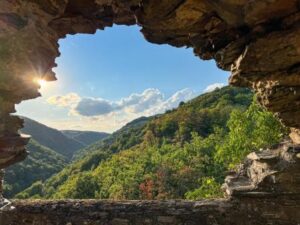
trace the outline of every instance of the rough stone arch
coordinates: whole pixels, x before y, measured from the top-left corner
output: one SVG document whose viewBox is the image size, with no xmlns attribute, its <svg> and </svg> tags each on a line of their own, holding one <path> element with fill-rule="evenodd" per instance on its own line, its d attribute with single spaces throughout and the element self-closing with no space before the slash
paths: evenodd
<svg viewBox="0 0 300 225">
<path fill-rule="evenodd" d="M 230 195 L 235 191 L 239 193 L 244 190 L 256 190 L 259 185 L 270 187 L 283 191 L 299 194 L 299 158 L 295 144 L 300 144 L 300 0 L 25 0 L 1 0 L 0 5 L 0 168 L 4 168 L 23 159 L 26 155 L 25 145 L 29 139 L 19 135 L 18 131 L 22 126 L 22 120 L 10 114 L 15 111 L 15 105 L 24 100 L 39 97 L 38 86 L 33 80 L 36 76 L 48 80 L 55 80 L 55 74 L 51 71 L 55 64 L 55 58 L 59 56 L 58 45 L 58 40 L 68 34 L 85 33 L 93 33 L 97 30 L 117 24 L 130 25 L 137 24 L 141 27 L 141 31 L 148 41 L 158 44 L 169 44 L 176 47 L 190 47 L 194 49 L 195 55 L 205 60 L 214 59 L 221 69 L 231 71 L 230 84 L 238 86 L 251 87 L 256 91 L 260 103 L 277 114 L 284 124 L 291 129 L 291 136 L 294 142 L 288 146 L 294 151 L 283 150 L 287 147 L 281 146 L 276 154 L 254 155 L 250 156 L 253 163 L 273 163 L 277 169 L 270 166 L 257 171 L 249 169 L 254 174 L 245 174 L 245 183 L 238 185 L 235 181 L 240 182 L 240 177 L 232 177 L 226 181 L 226 188 Z M 282 174 L 280 179 L 294 185 L 288 186 L 273 185 L 271 180 L 265 179 L 275 171 L 280 171 L 282 164 L 293 173 L 294 179 L 285 172 L 285 178 Z M 278 161 L 277 164 L 273 162 L 275 157 Z M 299 201 L 295 204 L 299 207 Z M 292 166 L 288 168 L 289 162 Z"/>
</svg>

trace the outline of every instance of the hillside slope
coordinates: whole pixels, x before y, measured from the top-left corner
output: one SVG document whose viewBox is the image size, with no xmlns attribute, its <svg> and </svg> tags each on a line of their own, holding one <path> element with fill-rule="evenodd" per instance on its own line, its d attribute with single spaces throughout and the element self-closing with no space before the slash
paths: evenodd
<svg viewBox="0 0 300 225">
<path fill-rule="evenodd" d="M 47 182 L 47 190 L 50 190 L 51 193 L 55 191 L 57 187 L 63 183 L 71 176 L 79 173 L 83 171 L 91 170 L 93 168 L 97 167 L 101 162 L 109 157 L 113 153 L 132 146 L 136 144 L 137 141 L 132 141 L 132 139 L 137 140 L 143 136 L 142 130 L 144 129 L 149 118 L 143 117 L 132 121 L 119 130 L 108 136 L 102 140 L 96 142 L 91 145 L 76 152 L 73 158 L 76 159 L 76 158 L 80 159 L 78 161 L 65 166 L 62 171 L 58 170 L 59 174 L 60 175 L 51 177 Z M 30 193 L 32 189 L 34 194 L 39 187 L 40 189 L 42 183 L 38 181 L 43 179 L 33 180 L 38 182 L 36 182 L 27 190 L 24 196 L 20 195 L 18 197 L 26 198 L 35 195 Z M 75 131 L 70 133 L 68 130 L 68 135 L 72 135 L 76 136 L 79 132 Z M 5 192 L 10 196 L 17 192 L 8 192 L 8 190 Z M 19 181 L 13 178 L 11 179 L 18 183 Z M 28 147 L 29 151 L 31 149 L 29 145 Z M 20 187 L 18 190 L 23 191 Z M 32 158 L 35 156 L 31 154 Z M 17 166 L 14 170 L 19 168 Z M 53 166 L 55 163 L 53 161 Z M 28 172 L 30 173 L 30 169 Z"/>
<path fill-rule="evenodd" d="M 27 188 L 37 181 L 43 181 L 45 180 L 54 174 L 62 170 L 66 166 L 67 162 L 65 157 L 57 153 L 53 150 L 41 145 L 32 138 L 27 146 L 27 148 L 30 153 L 24 161 L 14 165 L 5 170 L 5 196 L 9 198 L 13 197 L 17 193 Z"/>
<path fill-rule="evenodd" d="M 64 156 L 70 161 L 75 153 L 81 149 L 85 148 L 94 143 L 100 141 L 105 138 L 107 138 L 110 134 L 102 132 L 82 131 L 70 130 L 60 131 L 49 127 L 31 119 L 25 117 L 21 117 L 24 119 L 24 127 L 21 132 L 29 135 L 40 144 L 51 149 Z"/>
<path fill-rule="evenodd" d="M 11 198 L 17 193 L 29 187 L 34 183 L 39 181 L 43 181 L 60 171 L 69 163 L 76 152 L 85 147 L 108 136 L 108 134 L 95 132 L 83 131 L 66 131 L 62 132 L 48 127 L 28 118 L 24 118 L 25 126 L 21 132 L 31 135 L 32 139 L 26 147 L 30 153 L 26 160 L 22 162 L 12 166 L 6 170 L 5 181 L 5 196 Z"/>
<path fill-rule="evenodd" d="M 95 168 L 102 162 L 109 158 L 113 154 L 118 152 L 122 150 L 133 146 L 141 142 L 144 134 L 143 130 L 146 128 L 146 125 L 150 118 L 145 117 L 141 117 L 127 124 L 119 130 L 110 135 L 106 138 L 78 151 L 74 157 L 74 159 L 78 158 L 78 160 L 68 165 L 56 175 L 48 179 L 44 186 L 43 182 L 38 182 L 34 184 L 26 190 L 18 195 L 16 196 L 19 198 L 38 197 L 37 192 L 39 192 L 43 189 L 47 190 L 47 195 L 54 195 L 56 190 L 63 184 L 72 176 L 76 176 L 82 172 L 91 170 Z M 84 198 L 84 196 L 78 196 L 78 198 Z"/>
<path fill-rule="evenodd" d="M 23 199 L 32 196 L 39 196 L 45 198 L 96 198 L 131 199 L 147 199 L 182 198 L 185 192 L 196 188 L 200 181 L 194 181 L 202 174 L 209 176 L 215 176 L 215 180 L 210 180 L 206 182 L 216 182 L 223 179 L 224 166 L 220 165 L 216 166 L 211 160 L 217 138 L 212 138 L 218 130 L 222 130 L 220 137 L 228 132 L 226 124 L 233 110 L 245 110 L 252 101 L 253 95 L 249 90 L 231 87 L 227 87 L 202 95 L 186 103 L 182 104 L 176 109 L 168 111 L 164 114 L 148 118 L 142 118 L 134 121 L 100 142 L 94 144 L 83 152 L 90 154 L 80 154 L 77 161 L 73 163 L 56 175 L 46 181 L 28 189 L 16 196 Z M 200 153 L 194 150 L 196 146 L 205 152 Z M 207 140 L 200 144 L 202 139 Z M 154 190 L 152 186 L 157 186 Z M 179 166 L 176 170 L 175 165 Z"/>
<path fill-rule="evenodd" d="M 47 126 L 30 119 L 25 117 L 23 117 L 24 121 L 24 128 L 20 130 L 22 133 L 30 135 L 30 136 L 40 144 L 49 148 L 64 156 L 68 159 L 71 159 L 74 153 L 85 146 L 85 145 L 79 142 L 74 139 L 68 137 L 58 130 L 48 127 Z"/>
<path fill-rule="evenodd" d="M 89 146 L 78 151 L 73 158 L 73 160 L 83 159 L 86 155 L 94 153 L 96 151 L 106 151 L 112 153 L 116 153 L 120 151 L 131 147 L 141 142 L 144 135 L 147 122 L 153 117 L 141 117 L 130 122 L 120 129 L 103 139 L 99 141 L 95 142 Z"/>
</svg>

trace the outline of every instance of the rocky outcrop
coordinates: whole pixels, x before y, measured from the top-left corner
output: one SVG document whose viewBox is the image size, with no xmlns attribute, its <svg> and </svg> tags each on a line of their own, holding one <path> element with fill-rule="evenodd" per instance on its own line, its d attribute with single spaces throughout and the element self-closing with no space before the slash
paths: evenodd
<svg viewBox="0 0 300 225">
<path fill-rule="evenodd" d="M 300 145 L 296 145 L 288 141 L 286 141 L 271 149 L 269 149 L 259 152 L 254 152 L 248 155 L 246 160 L 237 173 L 234 173 L 226 177 L 225 183 L 223 187 L 228 196 L 251 196 L 255 195 L 262 196 L 268 195 L 269 196 L 275 196 L 287 194 L 288 195 L 300 195 Z"/>
</svg>

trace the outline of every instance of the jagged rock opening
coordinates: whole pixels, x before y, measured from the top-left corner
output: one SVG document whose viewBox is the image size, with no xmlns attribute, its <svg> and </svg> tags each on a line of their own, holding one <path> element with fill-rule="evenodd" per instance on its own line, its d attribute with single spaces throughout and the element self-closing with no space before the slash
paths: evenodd
<svg viewBox="0 0 300 225">
<path fill-rule="evenodd" d="M 277 114 L 284 124 L 292 130 L 291 137 L 295 143 L 300 144 L 300 0 L 239 0 L 175 0 L 171 1 L 163 0 L 43 0 L 2 0 L 0 4 L 0 116 L 0 169 L 23 159 L 26 155 L 25 145 L 29 139 L 19 136 L 18 131 L 22 126 L 22 120 L 9 114 L 15 111 L 14 106 L 24 100 L 39 97 L 38 86 L 33 80 L 37 77 L 42 77 L 47 80 L 55 80 L 55 74 L 51 71 L 55 64 L 55 58 L 59 56 L 58 45 L 58 40 L 68 34 L 85 33 L 93 33 L 98 29 L 103 29 L 114 24 L 132 25 L 137 24 L 141 26 L 141 31 L 148 41 L 158 44 L 169 44 L 176 47 L 192 47 L 196 55 L 203 59 L 215 59 L 219 68 L 232 71 L 230 81 L 231 85 L 251 87 L 256 91 L 260 103 Z M 299 159 L 294 156 L 295 160 L 285 164 L 285 169 L 299 178 L 290 164 L 298 163 Z M 299 196 L 299 190 L 292 189 L 293 195 Z M 299 208 L 299 199 L 295 203 L 292 208 Z M 293 224 L 283 221 L 270 224 Z M 289 179 L 284 182 L 295 184 Z M 226 189 L 231 190 L 229 185 Z"/>
</svg>

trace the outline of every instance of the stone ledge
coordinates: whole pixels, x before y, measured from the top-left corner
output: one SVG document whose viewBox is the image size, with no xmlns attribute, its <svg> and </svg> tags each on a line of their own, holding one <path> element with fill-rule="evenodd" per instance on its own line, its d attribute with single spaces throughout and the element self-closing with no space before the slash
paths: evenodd
<svg viewBox="0 0 300 225">
<path fill-rule="evenodd" d="M 159 224 L 182 225 L 263 225 L 267 224 L 274 225 L 299 225 L 300 221 L 299 211 L 300 209 L 300 195 L 275 196 L 256 196 L 252 193 L 250 197 L 244 196 L 240 198 L 193 201 L 174 200 L 164 201 L 117 201 L 95 200 L 33 200 L 23 201 L 13 200 L 13 209 L 7 208 L 0 212 L 0 224 L 5 225 L 107 225 L 161 225 Z"/>
</svg>

